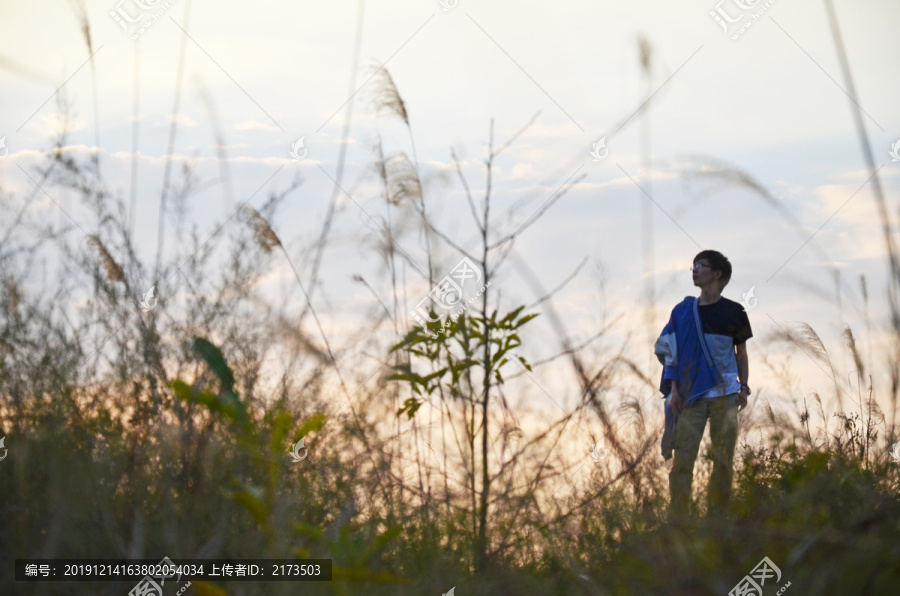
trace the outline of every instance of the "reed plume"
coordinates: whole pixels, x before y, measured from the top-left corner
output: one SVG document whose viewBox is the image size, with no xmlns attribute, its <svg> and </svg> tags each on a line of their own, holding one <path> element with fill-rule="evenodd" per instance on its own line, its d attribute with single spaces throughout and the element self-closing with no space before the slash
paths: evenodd
<svg viewBox="0 0 900 596">
<path fill-rule="evenodd" d="M 380 68 L 373 75 L 373 81 L 372 104 L 375 111 L 380 112 L 384 111 L 396 115 L 402 119 L 407 126 L 409 126 L 409 119 L 405 104 L 388 70 L 384 68 Z"/>
<path fill-rule="evenodd" d="M 274 247 L 282 247 L 280 240 L 265 218 L 255 209 L 249 206 L 244 206 L 242 209 L 248 219 L 248 223 L 253 233 L 255 240 L 266 254 L 270 254 Z"/>
<path fill-rule="evenodd" d="M 102 265 L 106 272 L 108 278 L 112 281 L 116 281 L 125 282 L 125 276 L 124 271 L 112 256 L 97 235 L 88 235 L 88 243 L 95 247 L 98 251 L 100 255 Z"/>
</svg>

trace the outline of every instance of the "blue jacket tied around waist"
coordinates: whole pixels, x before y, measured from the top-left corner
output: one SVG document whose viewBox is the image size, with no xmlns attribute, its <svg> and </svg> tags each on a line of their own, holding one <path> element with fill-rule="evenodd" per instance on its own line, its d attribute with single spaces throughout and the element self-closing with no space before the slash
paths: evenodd
<svg viewBox="0 0 900 596">
<path fill-rule="evenodd" d="M 677 416 L 670 406 L 672 380 L 677 380 L 680 393 L 684 401 L 682 407 L 688 407 L 708 391 L 719 385 L 720 378 L 714 364 L 710 366 L 704 354 L 694 316 L 694 306 L 698 301 L 697 297 L 688 296 L 673 309 L 669 320 L 655 344 L 654 351 L 663 367 L 660 389 L 665 399 L 665 428 L 661 446 L 662 454 L 665 459 L 671 458 L 674 445 L 674 434 Z"/>
</svg>

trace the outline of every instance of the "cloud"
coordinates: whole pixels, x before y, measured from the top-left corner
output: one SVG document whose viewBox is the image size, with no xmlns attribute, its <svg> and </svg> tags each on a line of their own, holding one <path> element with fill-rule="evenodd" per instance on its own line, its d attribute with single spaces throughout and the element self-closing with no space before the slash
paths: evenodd
<svg viewBox="0 0 900 596">
<path fill-rule="evenodd" d="M 71 133 L 86 129 L 87 125 L 85 121 L 79 118 L 59 113 L 52 113 L 40 116 L 41 134 L 47 137 L 54 137 L 63 132 Z"/>
<path fill-rule="evenodd" d="M 234 125 L 233 129 L 240 131 L 258 130 L 280 132 L 279 129 L 271 125 L 255 120 L 248 120 L 235 125 Z"/>
<path fill-rule="evenodd" d="M 862 188 L 859 181 L 853 184 L 827 184 L 815 186 L 814 195 L 820 200 L 816 206 L 820 218 L 830 218 L 829 222 L 825 224 L 836 228 L 836 218 L 842 224 L 862 229 L 871 229 L 872 224 L 879 221 L 872 196 L 873 192 L 868 183 Z"/>
<path fill-rule="evenodd" d="M 158 126 L 168 126 L 173 123 L 183 128 L 192 128 L 197 126 L 197 124 L 193 119 L 182 113 L 177 113 L 167 120 L 159 123 Z"/>
<path fill-rule="evenodd" d="M 867 168 L 848 170 L 839 174 L 836 179 L 857 182 L 868 179 L 871 174 Z M 900 174 L 900 167 L 883 167 L 878 170 L 878 176 L 881 180 L 897 178 Z M 888 155 L 888 160 L 885 165 L 890 166 L 893 160 Z M 879 156 L 876 154 L 876 163 Z"/>
<path fill-rule="evenodd" d="M 208 146 L 212 149 L 217 151 L 221 149 L 221 150 L 228 151 L 236 149 L 242 149 L 250 147 L 245 143 L 238 143 L 224 144 L 210 143 Z"/>
</svg>

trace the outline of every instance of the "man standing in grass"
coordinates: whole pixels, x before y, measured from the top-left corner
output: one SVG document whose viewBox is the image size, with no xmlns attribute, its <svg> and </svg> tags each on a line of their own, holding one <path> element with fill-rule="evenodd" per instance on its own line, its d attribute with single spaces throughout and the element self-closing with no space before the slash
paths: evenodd
<svg viewBox="0 0 900 596">
<path fill-rule="evenodd" d="M 709 511 L 726 508 L 730 497 L 733 474 L 733 458 L 738 432 L 737 413 L 747 405 L 749 368 L 745 342 L 753 335 L 746 312 L 740 304 L 721 296 L 721 292 L 731 279 L 732 267 L 727 258 L 718 251 L 704 250 L 694 258 L 692 272 L 694 285 L 701 289 L 699 298 L 688 296 L 673 309 L 670 319 L 656 343 L 654 351 L 664 367 L 660 388 L 665 397 L 666 429 L 663 437 L 662 453 L 666 460 L 671 458 L 674 449 L 674 461 L 670 474 L 670 520 L 685 519 L 690 508 L 693 470 L 708 418 L 710 422 L 711 450 L 713 469 L 708 490 Z"/>
</svg>

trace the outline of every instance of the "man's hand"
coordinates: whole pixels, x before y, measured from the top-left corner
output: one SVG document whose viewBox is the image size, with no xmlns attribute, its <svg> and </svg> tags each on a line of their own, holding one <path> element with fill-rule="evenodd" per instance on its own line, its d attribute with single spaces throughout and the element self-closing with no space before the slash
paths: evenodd
<svg viewBox="0 0 900 596">
<path fill-rule="evenodd" d="M 737 403 L 739 412 L 743 410 L 747 406 L 748 402 L 748 398 L 750 391 L 743 387 L 738 391 L 738 398 Z"/>
<path fill-rule="evenodd" d="M 678 389 L 673 385 L 671 393 L 670 403 L 669 404 L 671 409 L 676 413 L 680 413 L 683 404 L 683 400 L 681 395 Z"/>
</svg>

